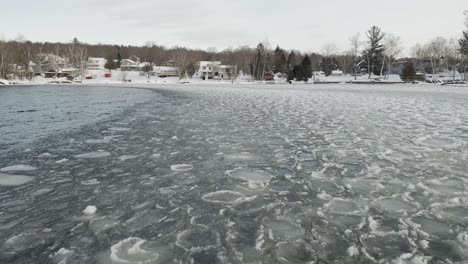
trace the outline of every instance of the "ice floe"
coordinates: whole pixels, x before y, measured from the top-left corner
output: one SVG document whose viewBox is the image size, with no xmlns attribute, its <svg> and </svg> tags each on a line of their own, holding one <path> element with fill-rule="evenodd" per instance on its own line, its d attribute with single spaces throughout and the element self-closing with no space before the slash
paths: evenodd
<svg viewBox="0 0 468 264">
<path fill-rule="evenodd" d="M 37 168 L 29 165 L 19 164 L 15 165 L 14 165 L 6 167 L 0 169 L 0 172 L 9 172 L 26 171 L 32 171 L 37 170 Z"/>
<path fill-rule="evenodd" d="M 274 176 L 262 170 L 248 169 L 241 168 L 237 168 L 237 169 L 226 171 L 226 173 L 229 177 L 237 180 L 255 183 L 265 184 L 269 182 L 273 177 Z"/>
<path fill-rule="evenodd" d="M 73 156 L 76 158 L 89 159 L 102 158 L 107 157 L 111 155 L 109 152 L 105 151 L 95 151 L 97 152 L 92 152 L 80 154 Z"/>
<path fill-rule="evenodd" d="M 34 180 L 35 177 L 31 176 L 19 175 L 10 174 L 0 173 L 0 186 L 17 186 L 22 185 L 31 181 Z"/>
<path fill-rule="evenodd" d="M 84 214 L 89 215 L 93 215 L 97 212 L 97 208 L 94 206 L 90 205 L 86 207 L 83 211 Z"/>
<path fill-rule="evenodd" d="M 118 263 L 131 263 L 146 264 L 155 263 L 158 259 L 160 255 L 159 253 L 146 247 L 148 242 L 146 240 L 136 237 L 129 237 L 111 246 L 110 258 L 113 262 Z"/>
<path fill-rule="evenodd" d="M 217 234 L 211 230 L 207 228 L 203 228 L 198 228 L 181 231 L 177 236 L 176 245 L 181 248 L 188 251 L 200 251 L 205 250 L 216 247 L 218 243 L 219 238 Z"/>
<path fill-rule="evenodd" d="M 171 165 L 171 167 L 170 167 L 172 171 L 181 172 L 183 172 L 188 171 L 193 169 L 193 165 L 187 164 L 177 164 L 175 165 Z"/>
<path fill-rule="evenodd" d="M 244 195 L 238 192 L 226 190 L 215 191 L 217 192 L 208 193 L 206 194 L 201 197 L 204 201 L 213 203 L 224 204 L 234 204 L 239 202 L 243 200 L 245 197 Z"/>
</svg>

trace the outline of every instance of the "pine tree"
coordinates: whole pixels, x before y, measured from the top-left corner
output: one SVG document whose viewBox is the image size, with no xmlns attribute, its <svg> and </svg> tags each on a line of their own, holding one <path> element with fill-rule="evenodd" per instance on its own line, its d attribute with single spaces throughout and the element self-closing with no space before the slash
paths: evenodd
<svg viewBox="0 0 468 264">
<path fill-rule="evenodd" d="M 299 65 L 294 66 L 292 70 L 292 73 L 296 81 L 307 80 L 307 77 L 305 77 L 304 66 L 303 68 L 302 64 L 297 64 Z"/>
<path fill-rule="evenodd" d="M 468 31 L 464 31 L 466 32 L 463 32 L 463 36 L 459 41 L 459 42 L 460 50 L 459 48 L 460 53 L 464 55 L 464 56 L 468 56 Z"/>
<path fill-rule="evenodd" d="M 117 47 L 117 62 L 116 67 L 119 68 L 121 67 L 122 56 L 121 55 L 120 48 L 119 46 L 115 46 Z"/>
<path fill-rule="evenodd" d="M 368 66 L 368 70 L 369 78 L 371 77 L 371 73 L 373 72 L 378 74 L 380 69 L 378 64 L 380 63 L 383 57 L 384 45 L 380 44 L 385 35 L 379 27 L 373 26 L 366 34 L 368 38 L 368 42 L 369 46 L 366 50 L 364 50 L 363 55 L 367 58 Z"/>
<path fill-rule="evenodd" d="M 301 64 L 303 71 L 303 77 L 304 81 L 312 77 L 312 63 L 309 56 L 307 54 L 302 61 Z"/>
<path fill-rule="evenodd" d="M 292 50 L 288 56 L 287 63 L 287 68 L 288 72 L 291 71 L 296 64 L 296 57 L 294 52 Z"/>
<path fill-rule="evenodd" d="M 277 46 L 277 47 L 274 52 L 274 72 L 277 73 L 285 73 L 286 71 L 287 65 L 287 61 L 286 59 L 284 50 Z"/>
<path fill-rule="evenodd" d="M 263 44 L 264 43 L 259 43 L 257 46 L 255 53 L 254 64 L 254 78 L 257 80 L 261 80 L 263 76 L 263 72 L 265 67 L 265 48 Z"/>
<path fill-rule="evenodd" d="M 109 70 L 109 72 L 110 72 L 115 69 L 117 68 L 117 66 L 113 58 L 111 57 L 109 57 L 106 59 L 107 61 L 104 67 L 104 68 Z"/>
<path fill-rule="evenodd" d="M 406 63 L 405 63 L 401 74 L 400 76 L 402 80 L 407 81 L 411 81 L 416 79 L 416 72 L 415 70 L 412 62 L 408 62 Z"/>
</svg>

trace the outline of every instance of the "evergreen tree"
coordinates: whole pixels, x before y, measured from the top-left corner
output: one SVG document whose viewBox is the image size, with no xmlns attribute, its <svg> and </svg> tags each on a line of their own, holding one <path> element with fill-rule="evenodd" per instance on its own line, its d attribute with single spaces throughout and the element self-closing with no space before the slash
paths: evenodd
<svg viewBox="0 0 468 264">
<path fill-rule="evenodd" d="M 380 44 L 385 35 L 379 27 L 373 26 L 366 34 L 368 38 L 368 48 L 365 50 L 363 55 L 366 57 L 368 65 L 368 73 L 370 78 L 372 72 L 379 74 L 380 70 L 379 63 L 381 62 L 383 57 L 384 45 Z"/>
<path fill-rule="evenodd" d="M 303 77 L 304 81 L 312 77 L 312 63 L 309 56 L 307 54 L 303 59 L 301 63 L 303 73 Z"/>
<path fill-rule="evenodd" d="M 460 50 L 459 48 L 460 53 L 464 55 L 464 56 L 468 56 L 468 31 L 464 31 L 466 32 L 463 32 L 463 36 L 459 41 L 459 42 Z"/>
<path fill-rule="evenodd" d="M 287 61 L 284 50 L 277 46 L 277 47 L 274 52 L 274 72 L 277 73 L 285 73 L 286 71 L 287 65 Z"/>
<path fill-rule="evenodd" d="M 407 81 L 411 81 L 416 79 L 416 72 L 415 70 L 412 62 L 408 62 L 406 63 L 405 63 L 401 74 L 400 76 L 402 80 Z"/>
<path fill-rule="evenodd" d="M 259 43 L 257 46 L 255 53 L 254 65 L 254 69 L 253 74 L 254 72 L 254 78 L 257 80 L 261 80 L 263 76 L 263 72 L 265 67 L 265 48 L 263 44 L 264 43 Z"/>
<path fill-rule="evenodd" d="M 297 64 L 296 61 L 296 57 L 294 52 L 292 50 L 288 56 L 287 63 L 287 68 L 288 72 L 292 70 L 295 65 Z"/>
<path fill-rule="evenodd" d="M 109 70 L 109 72 L 110 72 L 115 69 L 117 68 L 117 66 L 113 58 L 111 57 L 109 57 L 106 59 L 107 61 L 104 67 L 105 68 Z"/>
<path fill-rule="evenodd" d="M 305 77 L 305 73 L 302 64 L 297 64 L 299 65 L 294 66 L 292 70 L 292 75 L 293 73 L 294 78 L 296 81 L 307 80 L 307 77 Z"/>
<path fill-rule="evenodd" d="M 116 67 L 119 68 L 121 67 L 122 56 L 121 55 L 120 48 L 121 47 L 117 46 L 117 62 Z"/>
</svg>

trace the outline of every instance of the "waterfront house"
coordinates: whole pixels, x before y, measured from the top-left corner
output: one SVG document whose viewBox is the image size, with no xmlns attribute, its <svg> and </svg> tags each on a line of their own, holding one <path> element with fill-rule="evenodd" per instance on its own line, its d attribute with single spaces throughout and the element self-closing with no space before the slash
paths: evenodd
<svg viewBox="0 0 468 264">
<path fill-rule="evenodd" d="M 162 78 L 167 77 L 178 77 L 179 75 L 179 69 L 178 67 L 166 66 L 154 66 L 153 69 L 157 76 Z"/>
<path fill-rule="evenodd" d="M 120 67 L 122 71 L 138 71 L 139 69 L 140 62 L 139 61 L 135 61 L 130 59 L 122 59 L 121 62 Z"/>
<path fill-rule="evenodd" d="M 198 69 L 196 75 L 202 78 L 203 80 L 208 79 L 212 79 L 219 74 L 219 66 L 221 65 L 221 61 L 201 61 L 197 62 Z"/>
<path fill-rule="evenodd" d="M 105 69 L 105 65 L 107 62 L 108 61 L 104 58 L 89 57 L 86 63 L 86 69 L 89 70 L 103 70 Z"/>
</svg>

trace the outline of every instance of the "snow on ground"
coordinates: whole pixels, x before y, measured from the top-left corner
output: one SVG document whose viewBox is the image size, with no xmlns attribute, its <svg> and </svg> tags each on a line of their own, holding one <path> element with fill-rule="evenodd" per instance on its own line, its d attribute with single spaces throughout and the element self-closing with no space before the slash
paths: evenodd
<svg viewBox="0 0 468 264">
<path fill-rule="evenodd" d="M 104 74 L 110 72 L 107 70 L 88 70 L 85 76 L 92 76 L 94 79 L 85 79 L 77 78 L 76 81 L 82 81 L 83 84 L 96 85 L 101 85 L 106 84 L 111 85 L 134 84 L 171 84 L 182 83 L 214 85 L 227 84 L 251 84 L 266 83 L 263 81 L 253 81 L 250 76 L 241 74 L 234 80 L 203 80 L 198 77 L 180 79 L 177 77 L 169 77 L 161 78 L 157 76 L 150 76 L 150 78 L 138 71 L 129 71 L 123 72 L 119 70 L 115 70 L 111 71 L 112 76 L 109 78 L 105 78 Z M 376 76 L 372 75 L 370 80 L 367 75 L 356 76 L 356 79 L 350 75 L 333 76 L 317 75 L 314 80 L 317 82 L 343 82 L 356 81 L 365 82 L 378 80 L 382 82 L 397 82 L 401 81 L 400 76 L 395 74 L 384 77 Z M 31 80 L 15 80 L 14 83 L 23 84 L 46 84 L 52 82 L 67 82 L 66 78 L 51 78 L 35 77 Z M 280 84 L 287 84 L 286 79 L 276 78 L 274 82 Z M 309 83 L 313 83 L 313 78 L 310 78 Z M 294 82 L 300 84 L 304 81 Z"/>
<path fill-rule="evenodd" d="M 31 259 L 44 263 L 177 263 L 465 263 L 468 259 L 468 164 L 468 89 L 436 86 L 303 85 L 267 86 L 261 85 L 211 86 L 199 85 L 152 86 L 155 92 L 148 99 L 107 120 L 76 131 L 52 136 L 51 140 L 30 146 L 29 152 L 11 152 L 0 157 L 0 168 L 25 163 L 38 169 L 20 172 L 34 178 L 17 186 L 0 186 L 0 260 L 9 263 L 30 263 Z M 95 215 L 83 215 L 83 209 L 92 204 L 92 209 L 100 208 Z M 67 162 L 56 164 L 57 157 L 66 158 Z"/>
</svg>

